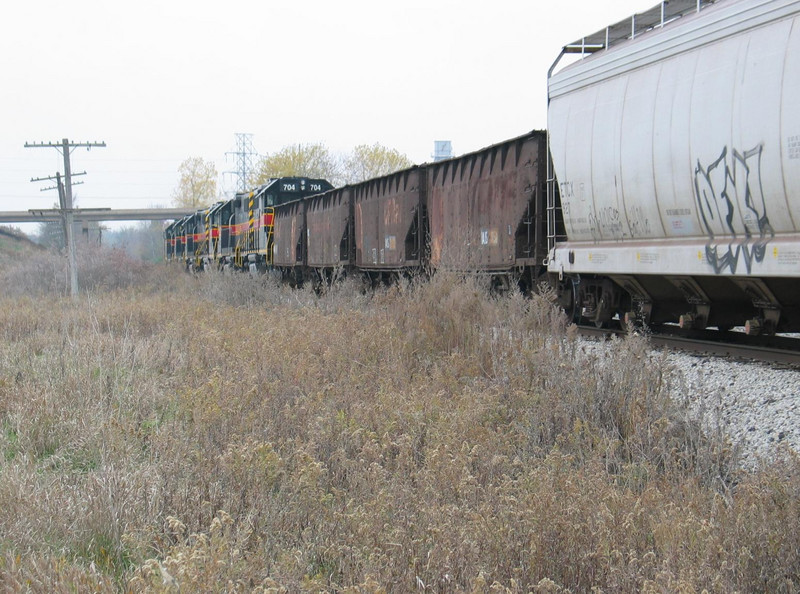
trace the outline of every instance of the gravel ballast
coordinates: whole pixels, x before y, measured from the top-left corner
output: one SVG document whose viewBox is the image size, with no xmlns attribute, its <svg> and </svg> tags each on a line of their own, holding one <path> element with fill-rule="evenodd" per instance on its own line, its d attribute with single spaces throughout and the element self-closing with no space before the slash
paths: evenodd
<svg viewBox="0 0 800 594">
<path fill-rule="evenodd" d="M 718 423 L 734 444 L 741 447 L 742 463 L 747 468 L 772 459 L 788 447 L 800 453 L 800 370 L 766 363 L 739 361 L 671 351 L 667 358 L 681 376 L 693 407 L 704 409 L 707 423 Z"/>
<path fill-rule="evenodd" d="M 751 469 L 785 455 L 790 451 L 800 453 L 800 369 L 774 363 L 740 360 L 652 347 L 650 363 L 660 365 L 665 364 L 673 376 L 670 381 L 672 397 L 677 401 L 687 403 L 691 417 L 701 418 L 706 430 L 710 432 L 721 430 L 738 451 L 741 468 Z M 582 338 L 580 349 L 586 357 L 602 356 L 613 360 L 614 355 L 602 349 L 612 349 L 615 342 L 622 339 L 616 337 L 607 341 Z M 641 361 L 647 365 L 647 356 Z"/>
</svg>

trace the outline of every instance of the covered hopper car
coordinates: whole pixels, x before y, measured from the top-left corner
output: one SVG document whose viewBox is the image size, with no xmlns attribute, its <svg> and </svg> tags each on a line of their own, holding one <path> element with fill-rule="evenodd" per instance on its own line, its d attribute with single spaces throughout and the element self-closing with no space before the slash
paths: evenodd
<svg viewBox="0 0 800 594">
<path fill-rule="evenodd" d="M 800 11 L 800 2 L 793 0 L 673 0 L 565 46 L 559 57 L 576 53 L 581 59 L 557 71 L 552 67 L 548 87 L 548 123 L 553 172 L 549 193 L 550 231 L 548 270 L 573 286 L 573 306 L 585 318 L 601 325 L 616 315 L 638 316 L 651 323 L 675 321 L 693 327 L 745 325 L 752 332 L 796 329 L 800 328 Z M 556 228 L 556 220 L 563 220 L 564 233 Z"/>
</svg>

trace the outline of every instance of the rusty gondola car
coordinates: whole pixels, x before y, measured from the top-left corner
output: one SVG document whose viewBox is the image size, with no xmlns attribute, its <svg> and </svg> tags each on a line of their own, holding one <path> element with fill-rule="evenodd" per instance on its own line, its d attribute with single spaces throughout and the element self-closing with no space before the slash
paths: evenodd
<svg viewBox="0 0 800 594">
<path fill-rule="evenodd" d="M 272 265 L 294 284 L 303 283 L 306 263 L 306 245 L 307 235 L 305 219 L 305 200 L 299 199 L 276 206 L 274 213 L 274 239 L 272 249 Z"/>
<path fill-rule="evenodd" d="M 355 266 L 374 282 L 391 278 L 402 271 L 417 269 L 423 264 L 426 227 L 426 166 L 420 166 L 404 170 L 358 184 L 353 190 L 353 240 L 355 247 Z"/>
<path fill-rule="evenodd" d="M 347 186 L 305 199 L 306 207 L 305 213 L 307 266 L 315 275 L 315 282 L 330 282 L 342 271 L 353 263 L 353 251 L 352 228 L 353 212 L 352 187 Z"/>
<path fill-rule="evenodd" d="M 330 283 L 337 276 L 351 269 L 354 263 L 353 248 L 353 186 L 346 186 L 303 199 L 285 203 L 275 207 L 275 241 L 273 245 L 273 266 L 281 273 L 283 278 L 295 285 L 311 279 L 315 284 Z"/>
<path fill-rule="evenodd" d="M 298 282 L 308 278 L 328 282 L 339 271 L 357 271 L 373 283 L 389 281 L 401 274 L 445 267 L 491 275 L 497 287 L 507 287 L 515 281 L 529 287 L 544 273 L 546 182 L 546 134 L 542 130 L 533 132 L 448 161 L 418 166 L 276 207 L 276 220 L 273 262 L 286 277 Z"/>
<path fill-rule="evenodd" d="M 430 265 L 434 268 L 463 268 L 491 274 L 499 284 L 517 280 L 530 289 L 544 271 L 542 264 L 546 255 L 545 226 L 547 152 L 545 131 L 536 131 L 454 159 L 427 165 L 427 205 L 430 241 Z"/>
</svg>

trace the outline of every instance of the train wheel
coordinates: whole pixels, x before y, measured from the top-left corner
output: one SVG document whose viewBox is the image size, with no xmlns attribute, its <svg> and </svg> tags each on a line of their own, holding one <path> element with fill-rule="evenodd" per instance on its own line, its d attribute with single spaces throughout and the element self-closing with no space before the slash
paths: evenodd
<svg viewBox="0 0 800 594">
<path fill-rule="evenodd" d="M 577 283 L 571 280 L 559 284 L 558 293 L 558 302 L 571 322 L 577 324 L 581 324 L 581 312 L 582 308 L 580 296 Z"/>
</svg>

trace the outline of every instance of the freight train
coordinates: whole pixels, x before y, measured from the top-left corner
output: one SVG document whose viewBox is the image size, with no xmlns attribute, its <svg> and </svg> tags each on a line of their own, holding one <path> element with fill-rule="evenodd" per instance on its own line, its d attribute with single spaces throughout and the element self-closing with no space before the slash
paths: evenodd
<svg viewBox="0 0 800 594">
<path fill-rule="evenodd" d="M 800 331 L 800 0 L 669 0 L 564 47 L 548 73 L 548 127 L 448 161 L 422 165 L 356 184 L 334 189 L 321 180 L 282 179 L 172 224 L 166 231 L 167 257 L 194 266 L 213 263 L 254 268 L 270 267 L 295 282 L 328 282 L 341 271 L 358 273 L 375 282 L 415 269 L 465 268 L 489 275 L 498 289 L 516 284 L 529 291 L 547 281 L 573 318 L 600 326 L 631 320 L 653 325 L 673 322 L 691 328 L 744 326 L 749 334 Z M 295 183 L 307 189 L 300 195 L 274 193 L 272 202 L 257 200 L 278 186 Z M 255 198 L 260 208 L 245 208 Z"/>
<path fill-rule="evenodd" d="M 234 199 L 218 203 L 168 224 L 164 232 L 166 261 L 182 262 L 189 270 L 205 269 L 213 264 L 221 267 L 238 268 L 262 268 L 270 262 L 269 256 L 273 242 L 273 218 L 275 205 L 298 199 L 332 189 L 332 185 L 325 180 L 299 177 L 288 177 L 279 179 L 273 179 L 249 192 L 237 193 Z"/>
</svg>

